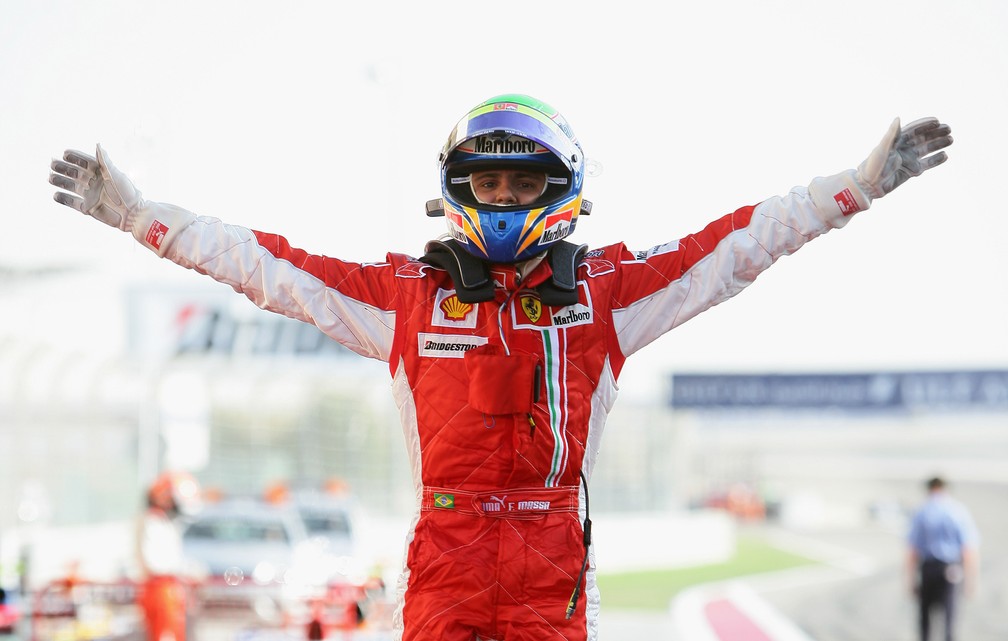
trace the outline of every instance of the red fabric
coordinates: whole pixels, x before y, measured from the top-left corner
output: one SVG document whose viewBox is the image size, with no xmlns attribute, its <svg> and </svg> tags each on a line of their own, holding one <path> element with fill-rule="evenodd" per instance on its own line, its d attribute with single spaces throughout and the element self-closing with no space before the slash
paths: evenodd
<svg viewBox="0 0 1008 641">
<path fill-rule="evenodd" d="M 488 415 L 528 414 L 532 407 L 536 367 L 539 360 L 532 354 L 516 354 L 506 355 L 501 347 L 493 345 L 486 345 L 466 351 L 464 359 L 469 380 L 468 395 L 469 406 Z"/>
<path fill-rule="evenodd" d="M 408 554 L 408 566 L 416 569 L 410 578 L 403 614 L 405 625 L 402 641 L 471 641 L 476 637 L 511 641 L 582 640 L 587 638 L 585 623 L 585 599 L 580 600 L 576 614 L 569 620 L 565 620 L 565 609 L 579 572 L 582 556 L 572 549 L 572 542 L 580 544 L 581 532 L 579 521 L 569 513 L 552 513 L 535 520 L 518 520 L 480 517 L 444 511 L 437 513 L 437 519 L 423 519 L 418 527 Z"/>
<path fill-rule="evenodd" d="M 144 612 L 147 628 L 147 637 L 149 641 L 161 641 L 164 633 L 171 633 L 176 641 L 185 641 L 186 636 L 185 593 L 184 587 L 181 582 L 172 577 L 153 577 L 144 582 L 144 588 L 141 598 L 141 606 Z"/>
<path fill-rule="evenodd" d="M 722 641 L 773 641 L 766 633 L 728 599 L 719 599 L 706 604 L 704 608 L 705 614 L 718 639 Z"/>
</svg>

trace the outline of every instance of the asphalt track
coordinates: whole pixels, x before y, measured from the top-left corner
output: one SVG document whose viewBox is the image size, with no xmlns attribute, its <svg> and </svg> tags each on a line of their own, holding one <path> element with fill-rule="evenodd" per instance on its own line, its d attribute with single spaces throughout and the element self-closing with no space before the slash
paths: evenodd
<svg viewBox="0 0 1008 641">
<path fill-rule="evenodd" d="M 824 573 L 820 581 L 791 585 L 764 585 L 760 595 L 815 641 L 916 641 L 915 624 L 915 604 L 907 589 L 904 566 L 905 550 L 902 531 L 886 528 L 872 527 L 818 535 L 816 540 L 826 546 L 849 551 L 848 562 L 854 561 L 854 565 L 835 567 L 833 573 Z M 979 589 L 971 596 L 963 600 L 959 624 L 960 638 L 969 641 L 1002 641 L 1008 638 L 1008 488 L 1001 484 L 960 484 L 954 485 L 954 494 L 970 507 L 982 536 Z M 862 566 L 857 566 L 856 558 L 862 559 Z"/>
<path fill-rule="evenodd" d="M 905 583 L 903 523 L 871 523 L 862 526 L 811 533 L 764 528 L 764 533 L 783 547 L 819 559 L 820 565 L 694 588 L 681 594 L 672 604 L 669 615 L 645 615 L 637 613 L 613 613 L 603 626 L 601 639 L 645 638 L 672 641 L 917 641 L 915 604 Z M 958 638 L 967 641 L 1004 641 L 1008 636 L 1008 489 L 1003 484 L 960 484 L 954 493 L 972 509 L 982 536 L 980 580 L 976 593 L 962 601 Z"/>
</svg>

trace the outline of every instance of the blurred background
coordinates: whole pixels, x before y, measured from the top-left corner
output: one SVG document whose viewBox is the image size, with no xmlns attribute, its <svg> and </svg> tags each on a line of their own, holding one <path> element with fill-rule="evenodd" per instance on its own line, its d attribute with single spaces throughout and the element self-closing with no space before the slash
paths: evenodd
<svg viewBox="0 0 1008 641">
<path fill-rule="evenodd" d="M 715 217 L 861 163 L 894 119 L 936 115 L 954 128 L 950 160 L 775 267 L 739 296 L 660 339 L 628 362 L 591 487 L 606 638 L 724 639 L 706 606 L 724 597 L 759 623 L 770 639 L 913 639 L 913 607 L 902 576 L 905 530 L 927 477 L 942 473 L 976 517 L 983 539 L 982 586 L 962 614 L 971 639 L 1005 639 L 1008 446 L 1008 271 L 1003 267 L 1008 223 L 1000 190 L 1008 133 L 1000 126 L 1008 93 L 1008 8 L 995 0 L 888 2 L 598 2 L 420 3 L 381 1 L 352 6 L 325 2 L 95 2 L 9 0 L 0 10 L 0 183 L 3 187 L 0 284 L 0 588 L 23 615 L 13 629 L 27 638 L 33 598 L 71 572 L 103 586 L 134 578 L 133 529 L 147 486 L 164 470 L 187 470 L 215 503 L 290 504 L 309 494 L 346 513 L 356 535 L 349 557 L 368 570 L 343 574 L 394 581 L 415 500 L 386 366 L 354 355 L 308 326 L 263 312 L 227 288 L 158 260 L 124 236 L 52 202 L 47 165 L 68 147 L 88 151 L 99 141 L 147 197 L 288 237 L 296 247 L 349 260 L 375 261 L 391 250 L 415 255 L 444 228 L 422 214 L 423 202 L 439 195 L 436 156 L 456 119 L 488 96 L 515 91 L 537 96 L 561 110 L 602 172 L 585 183 L 595 212 L 580 222 L 574 240 L 644 249 L 698 230 Z M 198 638 L 230 638 L 253 625 L 244 620 L 202 630 Z M 383 634 L 379 622 L 356 635 Z M 78 627 L 69 638 L 97 638 Z"/>
</svg>

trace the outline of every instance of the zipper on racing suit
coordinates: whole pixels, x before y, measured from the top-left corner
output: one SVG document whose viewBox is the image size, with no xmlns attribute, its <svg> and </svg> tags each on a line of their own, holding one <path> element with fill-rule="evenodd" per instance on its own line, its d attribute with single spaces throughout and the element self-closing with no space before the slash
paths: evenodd
<svg viewBox="0 0 1008 641">
<path fill-rule="evenodd" d="M 581 595 L 590 555 L 591 533 L 590 507 L 588 485 L 583 470 L 579 470 L 579 476 L 585 492 L 585 518 L 583 522 L 583 536 L 584 554 L 581 566 L 575 586 L 568 602 L 565 618 L 569 620 L 575 611 Z M 499 306 L 497 314 L 498 326 L 498 331 L 505 354 L 510 356 L 510 351 L 504 331 L 504 316 L 515 296 L 519 293 L 520 289 L 516 287 L 513 291 L 509 292 L 503 303 Z M 541 375 L 541 365 L 537 363 L 535 367 L 534 378 L 534 390 L 533 394 L 534 402 L 538 402 L 540 393 Z M 532 414 L 528 411 L 527 418 L 530 425 L 531 435 L 534 436 L 536 426 Z M 520 283 L 522 279 L 520 272 L 516 274 L 516 284 Z"/>
</svg>

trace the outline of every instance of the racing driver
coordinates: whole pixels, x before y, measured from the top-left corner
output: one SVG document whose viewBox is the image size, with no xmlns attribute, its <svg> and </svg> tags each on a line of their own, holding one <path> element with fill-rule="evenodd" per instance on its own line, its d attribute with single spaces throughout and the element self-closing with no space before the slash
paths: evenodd
<svg viewBox="0 0 1008 641">
<path fill-rule="evenodd" d="M 412 468 L 417 504 L 397 596 L 396 637 L 409 641 L 531 641 L 596 639 L 599 602 L 591 542 L 588 489 L 602 434 L 625 360 L 662 334 L 739 292 L 776 261 L 823 233 L 846 225 L 854 215 L 907 180 L 945 161 L 951 128 L 930 117 L 901 127 L 897 118 L 868 158 L 857 167 L 719 217 L 697 233 L 641 251 L 630 251 L 621 243 L 591 249 L 566 240 L 592 205 L 582 197 L 586 158 L 570 126 L 554 108 L 529 96 L 497 95 L 475 107 L 454 126 L 440 154 L 441 198 L 427 202 L 427 215 L 445 218 L 449 234 L 427 243 L 421 258 L 393 252 L 377 263 L 349 262 L 293 248 L 283 236 L 233 225 L 171 205 L 145 200 L 99 144 L 94 156 L 71 150 L 51 165 L 57 201 L 122 230 L 161 257 L 232 286 L 260 307 L 311 323 L 353 351 L 388 363 Z"/>
</svg>

